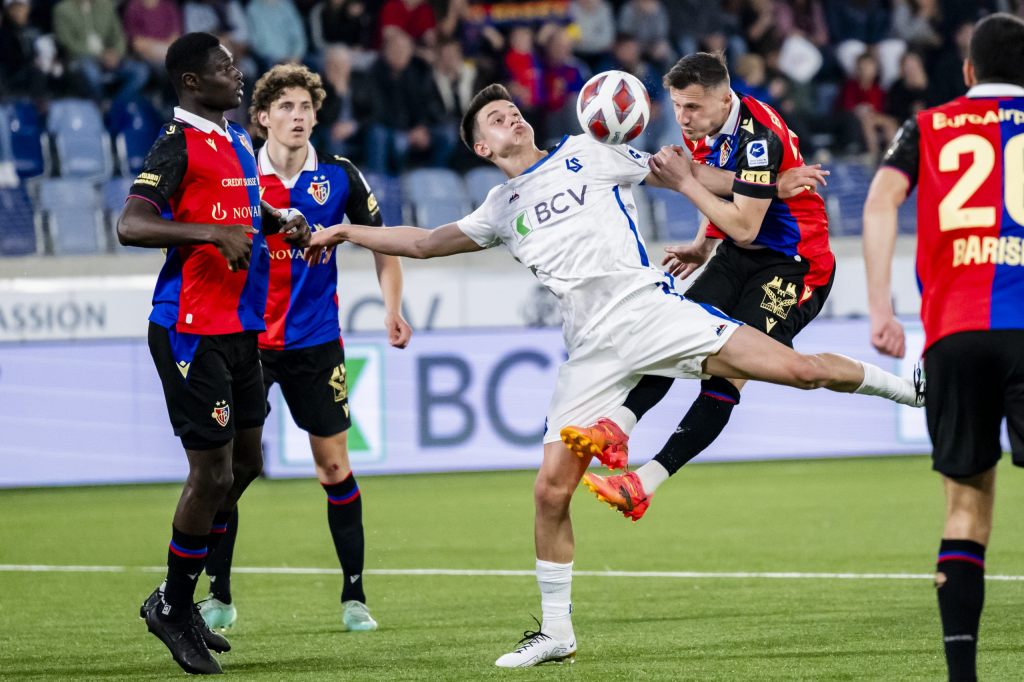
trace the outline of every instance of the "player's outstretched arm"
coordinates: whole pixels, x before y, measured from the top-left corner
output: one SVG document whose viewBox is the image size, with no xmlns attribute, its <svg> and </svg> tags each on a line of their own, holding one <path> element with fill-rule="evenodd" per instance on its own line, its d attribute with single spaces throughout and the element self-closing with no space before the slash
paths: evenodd
<svg viewBox="0 0 1024 682">
<path fill-rule="evenodd" d="M 733 201 L 726 201 L 715 195 L 701 184 L 694 175 L 691 162 L 684 156 L 680 155 L 668 146 L 650 158 L 650 169 L 666 186 L 687 196 L 714 225 L 740 245 L 748 245 L 755 240 L 771 202 L 770 198 L 756 198 L 736 194 Z"/>
<path fill-rule="evenodd" d="M 348 242 L 359 245 L 381 254 L 421 259 L 438 257 L 479 250 L 483 248 L 471 239 L 454 222 L 431 230 L 409 226 L 377 227 L 361 225 L 337 225 L 315 232 L 305 253 L 306 263 L 313 264 L 320 262 L 327 250 L 343 242 Z"/>
<path fill-rule="evenodd" d="M 908 179 L 903 173 L 893 168 L 882 166 L 876 173 L 870 186 L 863 213 L 863 249 L 867 280 L 869 311 L 871 323 L 871 344 L 882 354 L 894 357 L 903 357 L 905 350 L 905 334 L 902 326 L 895 316 L 891 296 L 891 267 L 898 229 L 898 208 L 906 200 L 910 187 Z"/>
<path fill-rule="evenodd" d="M 123 245 L 151 248 L 163 248 L 210 243 L 215 245 L 227 261 L 230 270 L 247 269 L 252 247 L 251 235 L 257 231 L 250 225 L 228 225 L 176 222 L 163 219 L 154 205 L 148 200 L 133 196 L 128 198 L 117 223 L 118 241 Z"/>
</svg>

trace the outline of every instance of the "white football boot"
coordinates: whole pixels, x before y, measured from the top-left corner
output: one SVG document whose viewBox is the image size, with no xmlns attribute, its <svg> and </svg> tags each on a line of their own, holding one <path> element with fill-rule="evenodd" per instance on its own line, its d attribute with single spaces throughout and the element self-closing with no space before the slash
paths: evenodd
<svg viewBox="0 0 1024 682">
<path fill-rule="evenodd" d="M 502 656 L 494 662 L 496 666 L 506 668 L 514 668 L 531 667 L 546 662 L 573 662 L 576 654 L 576 641 L 573 634 L 569 639 L 560 641 L 540 631 L 538 623 L 538 631 L 526 631 L 523 638 L 519 642 L 516 649 Z"/>
</svg>

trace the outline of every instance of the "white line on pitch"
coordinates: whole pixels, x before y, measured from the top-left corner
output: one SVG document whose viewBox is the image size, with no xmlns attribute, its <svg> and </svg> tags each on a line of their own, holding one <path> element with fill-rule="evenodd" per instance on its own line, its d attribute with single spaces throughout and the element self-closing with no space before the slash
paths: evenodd
<svg viewBox="0 0 1024 682">
<path fill-rule="evenodd" d="M 894 573 L 814 572 L 709 572 L 683 571 L 603 571 L 575 570 L 573 576 L 582 577 L 632 578 L 711 579 L 854 580 L 919 580 L 932 579 L 934 574 Z M 534 577 L 536 572 L 529 570 L 500 570 L 478 569 L 411 568 L 407 569 L 366 569 L 364 575 L 414 576 L 510 577 Z M 62 572 L 85 573 L 126 573 L 130 572 L 161 573 L 167 569 L 162 566 L 71 565 L 7 564 L 0 564 L 0 572 Z M 308 567 L 233 567 L 233 572 L 240 574 L 275 575 L 341 575 L 340 569 Z M 1024 575 L 987 575 L 986 580 L 999 581 L 1024 582 Z"/>
</svg>

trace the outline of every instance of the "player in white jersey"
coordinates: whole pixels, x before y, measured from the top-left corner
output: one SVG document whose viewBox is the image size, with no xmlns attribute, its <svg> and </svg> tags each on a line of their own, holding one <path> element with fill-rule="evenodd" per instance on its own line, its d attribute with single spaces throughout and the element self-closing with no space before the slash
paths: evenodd
<svg viewBox="0 0 1024 682">
<path fill-rule="evenodd" d="M 648 155 L 626 146 L 606 146 L 586 136 L 567 136 L 549 153 L 536 148 L 533 132 L 503 86 L 491 85 L 476 95 L 463 121 L 462 139 L 480 156 L 494 162 L 510 179 L 492 190 L 478 210 L 456 222 L 433 229 L 339 225 L 315 233 L 305 257 L 314 264 L 333 246 L 347 240 L 383 254 L 427 258 L 480 250 L 501 244 L 554 293 L 560 302 L 568 359 L 561 367 L 548 413 L 543 458 L 535 485 L 536 568 L 544 620 L 537 632 L 528 632 L 513 651 L 498 658 L 498 667 L 524 667 L 575 656 L 576 642 L 571 620 L 571 587 L 574 544 L 569 508 L 570 499 L 589 463 L 573 454 L 559 439 L 560 428 L 575 423 L 589 423 L 619 407 L 643 374 L 696 378 L 710 374 L 731 378 L 755 379 L 807 389 L 822 387 L 837 391 L 878 395 L 907 404 L 916 404 L 915 386 L 874 366 L 833 354 L 803 355 L 707 306 L 694 303 L 673 289 L 672 278 L 652 267 L 639 231 L 631 187 L 644 180 L 658 184 L 648 168 Z"/>
</svg>

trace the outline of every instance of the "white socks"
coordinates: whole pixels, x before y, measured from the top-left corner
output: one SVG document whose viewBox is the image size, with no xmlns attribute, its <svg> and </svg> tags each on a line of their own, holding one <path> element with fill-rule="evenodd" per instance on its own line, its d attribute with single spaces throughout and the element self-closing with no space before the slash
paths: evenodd
<svg viewBox="0 0 1024 682">
<path fill-rule="evenodd" d="M 607 418 L 614 422 L 627 435 L 629 435 L 638 422 L 637 418 L 632 411 L 624 406 L 619 406 L 611 411 L 608 415 Z"/>
<path fill-rule="evenodd" d="M 873 364 L 857 361 L 861 363 L 864 370 L 864 379 L 860 387 L 856 389 L 854 393 L 882 397 L 904 405 L 918 406 L 916 392 L 913 382 L 885 371 Z"/>
<path fill-rule="evenodd" d="M 572 562 L 562 564 L 536 559 L 536 575 L 541 594 L 542 622 L 541 631 L 556 640 L 565 641 L 574 639 L 571 617 L 571 604 Z"/>
<path fill-rule="evenodd" d="M 662 483 L 668 479 L 670 475 L 666 468 L 658 462 L 652 459 L 640 467 L 635 472 L 640 480 L 645 492 L 650 496 Z"/>
</svg>

